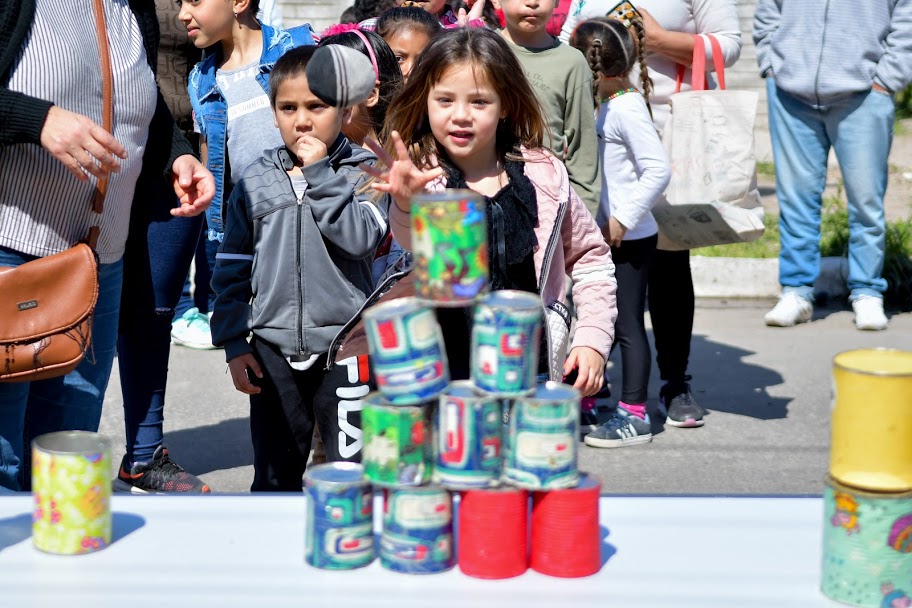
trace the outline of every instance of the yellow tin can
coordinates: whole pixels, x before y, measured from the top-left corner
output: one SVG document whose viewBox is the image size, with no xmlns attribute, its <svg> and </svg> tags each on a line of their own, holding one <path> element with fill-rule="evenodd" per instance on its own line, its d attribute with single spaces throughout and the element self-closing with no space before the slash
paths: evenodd
<svg viewBox="0 0 912 608">
<path fill-rule="evenodd" d="M 832 477 L 843 484 L 864 490 L 886 492 L 912 492 L 912 352 L 886 349 L 860 349 L 837 354 L 833 362 L 834 396 L 830 469 Z"/>
<path fill-rule="evenodd" d="M 34 440 L 32 446 L 32 483 L 34 503 L 33 522 L 33 545 L 43 552 L 65 555 L 83 554 L 99 551 L 111 543 L 112 519 L 110 506 L 111 488 L 111 450 L 109 441 L 96 433 L 81 431 L 66 431 L 41 435 Z"/>
</svg>

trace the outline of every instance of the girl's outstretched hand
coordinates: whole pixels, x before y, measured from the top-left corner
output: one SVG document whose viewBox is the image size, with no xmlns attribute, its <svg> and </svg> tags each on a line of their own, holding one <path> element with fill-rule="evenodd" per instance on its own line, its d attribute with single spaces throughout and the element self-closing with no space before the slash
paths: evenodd
<svg viewBox="0 0 912 608">
<path fill-rule="evenodd" d="M 605 360 L 597 351 L 589 347 L 579 346 L 572 349 L 564 365 L 563 372 L 566 377 L 572 370 L 577 369 L 577 379 L 573 386 L 579 390 L 582 397 L 593 395 L 601 389 L 604 381 L 604 374 Z"/>
<path fill-rule="evenodd" d="M 359 164 L 360 169 L 377 180 L 371 184 L 372 188 L 378 191 L 390 194 L 398 208 L 405 213 L 410 213 L 411 198 L 416 194 L 422 192 L 428 183 L 444 174 L 443 168 L 439 167 L 424 171 L 418 168 L 412 160 L 405 145 L 398 132 L 392 131 L 391 137 L 396 153 L 395 159 L 387 153 L 379 143 L 369 137 L 365 139 L 365 146 L 375 153 L 380 161 L 386 168 L 371 166 L 364 163 Z"/>
</svg>

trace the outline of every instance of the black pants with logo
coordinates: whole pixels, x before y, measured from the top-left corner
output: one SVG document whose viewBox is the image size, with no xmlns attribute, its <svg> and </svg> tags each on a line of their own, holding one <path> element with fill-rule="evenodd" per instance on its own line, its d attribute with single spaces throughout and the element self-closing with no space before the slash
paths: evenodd
<svg viewBox="0 0 912 608">
<path fill-rule="evenodd" d="M 361 418 L 362 400 L 373 387 L 366 356 L 353 357 L 336 362 L 332 370 L 326 371 L 326 355 L 320 356 L 309 369 L 301 371 L 293 369 L 277 347 L 256 337 L 251 342 L 254 355 L 262 369 L 264 378 L 251 380 L 262 389 L 260 394 L 250 396 L 250 420 L 254 459 L 254 479 L 250 491 L 301 492 L 302 478 L 311 448 L 314 425 L 318 427 L 325 446 L 327 460 L 359 462 L 362 448 Z"/>
</svg>

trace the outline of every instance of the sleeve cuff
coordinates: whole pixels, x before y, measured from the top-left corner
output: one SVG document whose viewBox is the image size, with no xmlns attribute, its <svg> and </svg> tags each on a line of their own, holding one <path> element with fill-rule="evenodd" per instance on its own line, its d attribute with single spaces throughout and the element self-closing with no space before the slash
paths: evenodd
<svg viewBox="0 0 912 608">
<path fill-rule="evenodd" d="M 235 338 L 225 342 L 223 346 L 225 351 L 226 362 L 231 360 L 241 355 L 252 352 L 252 348 L 245 338 Z"/>
</svg>

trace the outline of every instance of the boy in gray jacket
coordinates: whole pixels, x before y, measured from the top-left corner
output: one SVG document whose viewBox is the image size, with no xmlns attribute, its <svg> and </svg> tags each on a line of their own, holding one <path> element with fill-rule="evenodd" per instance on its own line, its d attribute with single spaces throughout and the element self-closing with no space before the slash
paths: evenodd
<svg viewBox="0 0 912 608">
<path fill-rule="evenodd" d="M 790 326 L 811 320 L 814 283 L 819 273 L 820 216 L 830 146 L 834 149 L 841 168 L 848 202 L 850 239 L 849 243 L 848 286 L 858 330 L 884 330 L 887 326 L 882 295 L 888 285 L 882 276 L 885 253 L 885 224 L 883 200 L 887 184 L 888 158 L 893 135 L 894 95 L 912 81 L 912 0 L 757 0 L 753 31 L 761 75 L 767 78 L 770 130 L 772 139 L 780 214 L 780 281 L 783 292 L 777 305 L 764 317 L 768 326 Z"/>
<path fill-rule="evenodd" d="M 361 399 L 370 391 L 366 356 L 333 362 L 328 360 L 329 345 L 341 328 L 356 314 L 372 290 L 371 263 L 375 250 L 387 233 L 386 214 L 369 200 L 369 196 L 358 194 L 366 176 L 357 168 L 360 162 L 372 163 L 376 157 L 362 148 L 351 146 L 340 130 L 347 112 L 325 103 L 311 91 L 305 71 L 315 47 L 301 47 L 288 51 L 276 64 L 270 76 L 270 102 L 285 146 L 268 152 L 244 171 L 227 204 L 224 239 L 219 249 L 212 284 L 216 297 L 211 325 L 214 344 L 223 346 L 236 389 L 250 395 L 250 413 L 255 473 L 251 491 L 300 491 L 315 423 L 320 429 L 328 460 L 359 461 L 362 442 L 360 427 Z"/>
</svg>

